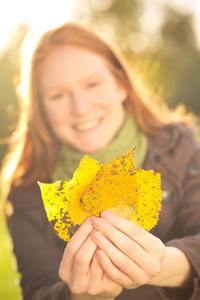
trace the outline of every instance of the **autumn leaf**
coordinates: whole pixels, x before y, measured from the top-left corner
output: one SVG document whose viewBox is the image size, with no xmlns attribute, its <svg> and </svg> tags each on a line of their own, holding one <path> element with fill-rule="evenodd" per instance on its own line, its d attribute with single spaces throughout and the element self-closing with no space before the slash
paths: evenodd
<svg viewBox="0 0 200 300">
<path fill-rule="evenodd" d="M 126 154 L 104 165 L 86 156 L 81 160 L 80 164 L 73 177 L 70 181 L 60 181 L 50 184 L 43 184 L 39 183 L 46 212 L 49 220 L 53 225 L 56 233 L 67 242 L 75 231 L 82 223 L 86 219 L 92 215 L 99 216 L 103 210 L 110 210 L 120 215 L 141 225 L 144 229 L 149 230 L 156 225 L 159 217 L 159 213 L 161 209 L 161 196 L 160 172 L 155 174 L 153 170 L 148 171 L 140 169 L 134 169 L 133 154 L 134 156 L 134 149 Z"/>
<path fill-rule="evenodd" d="M 102 165 L 98 162 L 97 161 L 92 159 L 87 156 L 84 156 L 84 157 L 81 161 L 79 166 L 74 175 L 71 181 L 69 181 L 69 185 L 68 194 L 70 200 L 68 204 L 68 212 L 70 220 L 73 225 L 81 225 L 84 220 L 92 214 L 90 213 L 84 209 L 80 200 L 83 193 L 86 187 L 88 186 L 99 171 L 100 170 Z"/>
<path fill-rule="evenodd" d="M 161 206 L 161 199 L 162 197 L 160 185 L 160 173 L 155 173 L 151 170 L 147 171 L 140 169 L 134 169 L 133 158 L 134 149 L 127 154 L 116 159 L 111 162 L 104 165 L 95 177 L 89 186 L 84 190 L 81 200 L 86 211 L 97 216 L 104 210 L 110 210 L 137 223 L 147 230 L 149 230 L 154 227 L 157 223 Z"/>
<path fill-rule="evenodd" d="M 112 210 L 116 209 L 122 201 L 125 204 L 124 200 L 130 195 L 137 186 L 136 179 L 134 175 L 135 174 L 133 158 L 134 153 L 134 149 L 125 155 L 121 156 L 106 164 L 102 166 L 100 170 L 91 183 L 85 190 L 83 193 L 81 201 L 83 203 L 83 207 L 89 212 L 95 215 L 99 215 L 104 209 Z M 137 194 L 133 196 L 137 198 Z M 135 199 L 135 203 L 137 203 L 137 199 Z"/>
<path fill-rule="evenodd" d="M 69 217 L 68 214 L 68 205 L 69 199 L 68 194 L 69 182 L 65 181 L 57 181 L 51 184 L 42 183 L 38 182 L 39 185 L 41 190 L 42 200 L 43 198 L 44 207 L 46 211 L 48 219 L 52 224 L 56 233 L 60 238 L 64 240 L 68 240 L 70 237 L 70 222 L 68 222 Z"/>
<path fill-rule="evenodd" d="M 48 219 L 52 224 L 54 228 L 56 234 L 63 240 L 68 241 L 73 234 L 80 225 L 86 219 L 91 215 L 85 210 L 79 201 L 84 190 L 91 182 L 95 175 L 97 174 L 101 167 L 100 163 L 90 158 L 86 155 L 81 161 L 79 166 L 75 173 L 70 181 L 58 181 L 49 184 L 43 183 L 38 182 L 40 188 L 45 210 L 47 214 Z"/>
</svg>

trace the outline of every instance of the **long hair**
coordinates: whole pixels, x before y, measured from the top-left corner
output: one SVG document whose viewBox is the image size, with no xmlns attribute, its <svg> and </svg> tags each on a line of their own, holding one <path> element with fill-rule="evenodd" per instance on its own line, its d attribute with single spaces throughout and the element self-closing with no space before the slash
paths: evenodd
<svg viewBox="0 0 200 300">
<path fill-rule="evenodd" d="M 48 152 L 57 146 L 57 142 L 49 129 L 44 117 L 39 83 L 40 79 L 41 65 L 44 60 L 53 49 L 59 45 L 73 44 L 88 50 L 94 52 L 104 58 L 109 69 L 117 80 L 121 80 L 126 87 L 128 92 L 128 96 L 124 104 L 131 113 L 141 130 L 147 135 L 154 135 L 165 126 L 175 121 L 187 122 L 188 118 L 182 114 L 182 115 L 176 111 L 171 112 L 164 105 L 160 106 L 154 101 L 154 97 L 145 91 L 143 87 L 139 86 L 139 82 L 136 76 L 133 76 L 133 71 L 129 67 L 117 48 L 113 47 L 87 28 L 74 23 L 67 23 L 59 27 L 48 31 L 39 40 L 31 58 L 26 93 L 21 92 L 26 78 L 22 76 L 21 80 L 17 86 L 17 89 L 21 103 L 21 113 L 18 126 L 14 135 L 15 141 L 10 152 L 5 160 L 3 171 L 4 188 L 7 194 L 11 187 L 20 188 L 31 185 L 38 180 L 44 181 L 48 179 L 55 163 L 56 162 L 48 157 Z"/>
</svg>

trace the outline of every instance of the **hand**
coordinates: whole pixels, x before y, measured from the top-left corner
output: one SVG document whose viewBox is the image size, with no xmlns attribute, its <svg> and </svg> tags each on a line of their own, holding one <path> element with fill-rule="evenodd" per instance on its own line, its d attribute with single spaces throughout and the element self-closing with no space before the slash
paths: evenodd
<svg viewBox="0 0 200 300">
<path fill-rule="evenodd" d="M 163 259 L 165 255 L 165 247 L 161 241 L 138 225 L 133 222 L 119 216 L 112 212 L 105 211 L 101 214 L 101 218 L 94 219 L 93 224 L 97 231 L 92 234 L 92 239 L 100 249 L 96 253 L 99 262 L 105 272 L 111 280 L 126 288 L 132 289 L 142 285 L 146 284 L 161 271 Z"/>
<path fill-rule="evenodd" d="M 90 217 L 80 226 L 73 236 L 69 242 L 66 247 L 60 267 L 59 271 L 59 275 L 62 280 L 67 283 L 72 294 L 78 295 L 71 298 L 72 299 L 78 299 L 79 294 L 81 297 L 81 299 L 91 299 L 86 295 L 97 296 L 95 299 L 109 298 L 113 298 L 120 294 L 122 290 L 121 286 L 113 281 L 106 275 L 104 271 L 100 265 L 96 256 L 97 245 L 93 242 L 91 237 L 91 233 L 95 231 L 93 227 L 93 222 L 96 217 Z"/>
</svg>

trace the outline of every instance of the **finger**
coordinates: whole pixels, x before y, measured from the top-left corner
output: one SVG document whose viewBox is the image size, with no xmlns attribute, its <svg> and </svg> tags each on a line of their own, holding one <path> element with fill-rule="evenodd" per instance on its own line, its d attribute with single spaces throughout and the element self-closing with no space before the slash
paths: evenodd
<svg viewBox="0 0 200 300">
<path fill-rule="evenodd" d="M 91 283 L 92 289 L 89 290 L 94 294 L 94 289 L 95 287 L 97 292 L 99 289 L 99 294 L 100 292 L 102 296 L 108 297 L 109 294 L 111 297 L 115 297 L 120 294 L 120 293 L 122 290 L 122 286 L 115 281 L 112 280 L 104 271 L 104 270 L 99 262 L 98 255 L 99 251 L 103 252 L 104 251 L 100 250 L 97 249 L 91 265 L 91 271 L 90 276 L 92 280 L 90 281 Z M 102 286 L 103 288 L 103 294 L 102 291 Z"/>
<path fill-rule="evenodd" d="M 85 221 L 83 223 L 76 231 L 72 237 L 67 245 L 66 249 L 71 253 L 76 253 L 78 250 L 82 245 L 91 233 L 94 228 L 93 226 L 93 222 L 95 218 L 93 215 L 92 217 L 90 217 Z"/>
<path fill-rule="evenodd" d="M 108 293 L 111 297 L 115 297 L 114 298 L 118 296 L 122 291 L 123 290 L 123 286 L 122 285 L 117 283 L 117 282 L 110 279 L 104 271 L 103 284 L 102 284 L 104 287 L 104 293 L 103 291 L 102 296 L 107 297 Z"/>
<path fill-rule="evenodd" d="M 95 254 L 93 257 L 90 267 L 90 276 L 89 280 L 88 293 L 92 295 L 97 294 L 101 291 L 102 290 L 100 290 L 103 277 L 104 272 L 100 264 L 99 263 L 98 259 L 95 252 Z"/>
<path fill-rule="evenodd" d="M 136 242 L 128 236 L 120 231 L 105 220 L 101 218 L 96 218 L 93 223 L 94 227 L 110 240 L 116 247 L 132 260 L 137 264 L 140 268 L 149 272 L 151 272 L 152 266 L 152 260 L 151 262 L 149 253 Z"/>
<path fill-rule="evenodd" d="M 124 254 L 103 235 L 99 232 L 97 230 L 92 236 L 95 242 L 99 247 L 101 249 L 104 251 L 113 263 L 113 264 L 127 275 L 133 280 L 139 279 L 143 277 L 144 276 L 144 272 L 143 271 L 137 264 Z"/>
<path fill-rule="evenodd" d="M 101 215 L 102 218 L 105 219 L 116 228 L 124 233 L 143 247 L 147 252 L 152 253 L 156 252 L 157 257 L 158 256 L 163 257 L 165 252 L 165 248 L 161 241 L 156 237 L 151 234 L 145 230 L 140 226 L 137 224 L 118 215 L 110 211 L 103 211 Z"/>
<path fill-rule="evenodd" d="M 84 243 L 85 241 L 91 233 L 93 229 L 93 221 L 96 217 L 90 217 L 79 227 L 68 243 L 65 249 L 65 251 L 60 265 L 59 274 L 60 278 L 64 281 L 68 281 L 68 276 L 71 272 L 73 267 L 74 259 L 75 256 L 77 252 L 81 247 Z"/>
<path fill-rule="evenodd" d="M 134 284 L 136 288 L 138 285 L 130 279 L 127 275 L 117 268 L 113 264 L 109 258 L 103 250 L 98 250 L 96 254 L 97 258 L 98 256 L 99 263 L 107 276 L 109 277 L 109 279 L 118 284 L 126 288 L 130 288 L 134 286 Z"/>
<path fill-rule="evenodd" d="M 91 263 L 97 249 L 97 246 L 92 239 L 90 234 L 88 237 L 77 252 L 74 258 L 73 266 L 72 270 L 74 278 L 76 278 L 77 281 L 81 281 L 86 279 L 89 276 Z"/>
<path fill-rule="evenodd" d="M 95 295 L 99 294 L 100 295 L 104 298 L 112 298 L 117 296 L 121 293 L 122 289 L 122 286 L 116 282 L 110 279 L 104 271 L 100 264 L 98 259 L 97 257 L 98 249 L 92 261 L 90 273 L 90 278 L 87 293 L 91 295 Z"/>
</svg>

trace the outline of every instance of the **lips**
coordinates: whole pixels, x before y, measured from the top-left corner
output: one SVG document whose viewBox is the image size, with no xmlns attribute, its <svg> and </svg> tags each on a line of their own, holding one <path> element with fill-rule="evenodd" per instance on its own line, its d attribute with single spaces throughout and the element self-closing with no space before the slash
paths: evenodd
<svg viewBox="0 0 200 300">
<path fill-rule="evenodd" d="M 84 131 L 95 128 L 97 126 L 100 124 L 101 120 L 100 118 L 96 119 L 95 119 L 91 121 L 85 122 L 81 124 L 75 125 L 74 128 L 78 131 Z"/>
</svg>

